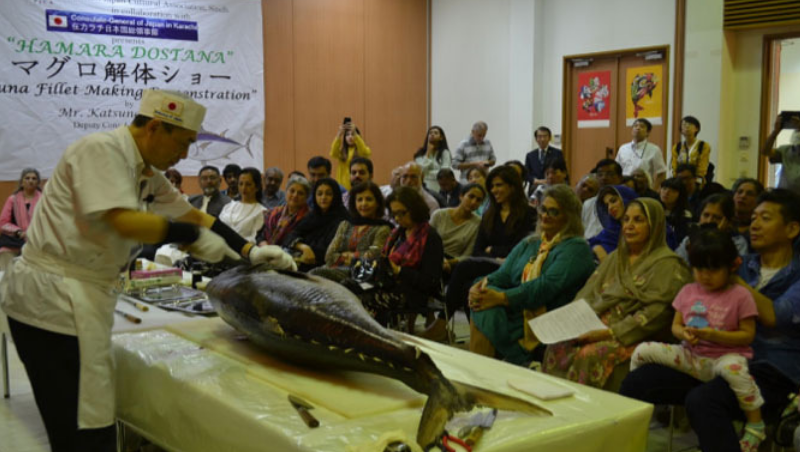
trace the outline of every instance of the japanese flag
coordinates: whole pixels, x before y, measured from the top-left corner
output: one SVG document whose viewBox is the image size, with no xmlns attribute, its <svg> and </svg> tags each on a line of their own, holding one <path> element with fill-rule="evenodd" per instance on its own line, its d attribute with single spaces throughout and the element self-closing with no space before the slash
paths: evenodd
<svg viewBox="0 0 800 452">
<path fill-rule="evenodd" d="M 67 16 L 53 14 L 48 17 L 48 24 L 50 27 L 67 28 L 68 25 L 67 20 Z"/>
</svg>

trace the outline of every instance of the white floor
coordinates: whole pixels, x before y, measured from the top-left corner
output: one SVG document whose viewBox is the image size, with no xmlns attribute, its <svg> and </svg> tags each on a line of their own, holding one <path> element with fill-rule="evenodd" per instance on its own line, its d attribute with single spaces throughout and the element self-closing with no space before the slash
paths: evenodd
<svg viewBox="0 0 800 452">
<path fill-rule="evenodd" d="M 10 398 L 3 399 L 0 405 L 0 452 L 49 452 L 49 446 L 44 428 L 37 410 L 30 385 L 22 363 L 18 359 L 13 344 L 9 341 Z M 668 434 L 666 428 L 654 422 L 650 432 L 647 450 L 649 452 L 667 451 Z M 691 431 L 675 432 L 672 451 L 695 451 L 696 440 Z M 461 314 L 456 320 L 456 336 L 463 341 L 469 335 L 469 328 L 465 317 Z M 463 347 L 467 344 L 462 343 L 457 345 Z"/>
</svg>

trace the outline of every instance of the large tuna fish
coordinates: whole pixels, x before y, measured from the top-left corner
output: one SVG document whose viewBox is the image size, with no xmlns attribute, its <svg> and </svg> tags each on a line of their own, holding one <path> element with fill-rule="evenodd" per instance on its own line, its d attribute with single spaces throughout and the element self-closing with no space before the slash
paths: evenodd
<svg viewBox="0 0 800 452">
<path fill-rule="evenodd" d="M 455 386 L 445 378 L 428 355 L 402 341 L 395 333 L 380 326 L 362 307 L 358 299 L 348 290 L 336 283 L 317 277 L 300 273 L 267 271 L 263 266 L 249 267 L 241 266 L 217 275 L 207 287 L 207 294 L 221 318 L 245 334 L 255 343 L 284 360 L 316 368 L 333 368 L 369 372 L 400 380 L 413 389 L 428 396 L 417 432 L 417 442 L 423 447 L 438 439 L 454 412 L 470 410 L 475 404 L 487 404 L 497 407 L 533 412 L 542 412 L 536 407 L 521 401 L 497 399 L 487 393 L 468 386 Z"/>
</svg>

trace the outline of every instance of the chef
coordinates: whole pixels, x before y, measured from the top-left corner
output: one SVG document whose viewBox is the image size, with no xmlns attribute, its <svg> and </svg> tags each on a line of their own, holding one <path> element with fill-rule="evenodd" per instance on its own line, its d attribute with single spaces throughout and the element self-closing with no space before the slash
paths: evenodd
<svg viewBox="0 0 800 452">
<path fill-rule="evenodd" d="M 190 98 L 171 91 L 145 90 L 138 113 L 131 125 L 86 136 L 67 148 L 48 183 L 33 216 L 21 257 L 9 268 L 0 285 L 0 306 L 8 317 L 11 333 L 20 357 L 25 366 L 53 451 L 116 451 L 113 363 L 111 345 L 111 331 L 116 301 L 115 287 L 121 270 L 130 262 L 132 248 L 141 243 L 153 244 L 164 242 L 183 244 L 197 258 L 211 262 L 247 257 L 254 263 L 266 263 L 276 268 L 294 268 L 293 259 L 277 247 L 255 247 L 221 222 L 191 206 L 161 173 L 186 158 L 189 147 L 196 139 L 207 109 Z"/>
</svg>

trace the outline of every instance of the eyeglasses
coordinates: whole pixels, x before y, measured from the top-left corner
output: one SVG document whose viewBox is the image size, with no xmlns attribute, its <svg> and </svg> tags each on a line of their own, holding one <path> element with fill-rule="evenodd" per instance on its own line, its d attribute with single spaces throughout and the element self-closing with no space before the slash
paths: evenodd
<svg viewBox="0 0 800 452">
<path fill-rule="evenodd" d="M 555 208 L 547 208 L 541 207 L 539 210 L 540 214 L 545 214 L 550 217 L 558 217 L 561 213 L 559 209 Z"/>
<path fill-rule="evenodd" d="M 398 218 L 403 217 L 409 212 L 406 210 L 398 210 L 391 212 L 391 216 L 394 218 Z"/>
</svg>

